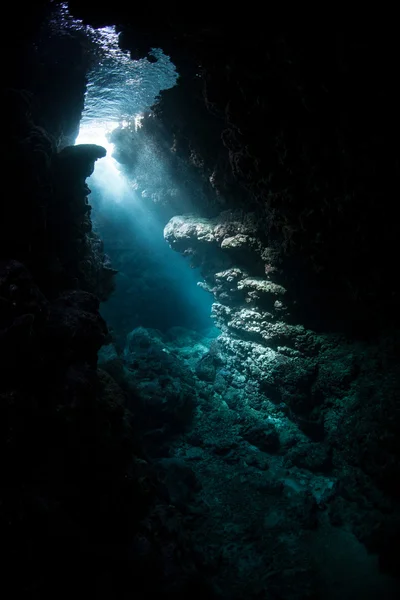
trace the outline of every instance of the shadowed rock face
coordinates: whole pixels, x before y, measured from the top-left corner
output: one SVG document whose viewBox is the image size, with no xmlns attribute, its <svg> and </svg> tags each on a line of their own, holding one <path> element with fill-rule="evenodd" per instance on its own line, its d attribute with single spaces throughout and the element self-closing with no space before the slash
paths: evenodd
<svg viewBox="0 0 400 600">
<path fill-rule="evenodd" d="M 76 178 L 81 178 L 85 179 L 91 176 L 94 170 L 95 161 L 106 156 L 107 150 L 101 146 L 94 144 L 78 144 L 74 146 L 69 146 L 62 149 L 58 156 L 58 160 L 65 171 L 65 176 L 68 177 L 74 172 Z"/>
<path fill-rule="evenodd" d="M 389 37 L 375 45 L 361 33 L 332 30 L 294 34 L 287 32 L 277 33 L 255 24 L 253 16 L 239 17 L 229 14 L 229 28 L 225 27 L 224 16 L 212 14 L 207 17 L 207 23 L 194 23 L 182 13 L 179 19 L 173 12 L 166 14 L 164 34 L 160 33 L 159 20 L 149 22 L 147 31 L 152 31 L 151 44 L 160 44 L 178 66 L 185 62 L 179 86 L 162 93 L 161 101 L 155 109 L 163 125 L 163 143 L 196 167 L 214 201 L 214 214 L 228 208 L 239 208 L 256 212 L 260 232 L 277 254 L 287 281 L 280 282 L 295 295 L 300 318 L 321 319 L 325 326 L 362 332 L 365 319 L 370 323 L 369 329 L 383 327 L 397 319 L 399 291 L 388 259 L 396 250 L 395 205 L 392 201 L 398 169 L 398 154 L 388 149 L 395 146 L 390 124 L 395 118 L 397 93 L 393 86 L 393 39 Z M 123 43 L 135 56 L 146 51 L 146 35 L 127 23 L 127 15 L 119 5 L 109 13 L 121 26 Z M 210 208 L 198 206 L 199 216 L 210 216 Z M 186 68 L 192 58 L 192 71 Z"/>
<path fill-rule="evenodd" d="M 103 541 L 120 540 L 121 526 L 104 515 L 118 512 L 100 500 L 102 489 L 114 489 L 127 500 L 126 508 L 138 500 L 136 483 L 127 477 L 133 458 L 128 419 L 122 402 L 110 402 L 111 383 L 97 375 L 97 353 L 108 337 L 107 326 L 99 312 L 99 298 L 107 298 L 112 289 L 114 272 L 109 266 L 100 240 L 92 231 L 85 179 L 93 170 L 95 160 L 105 155 L 104 148 L 92 146 L 59 149 L 56 137 L 42 126 L 36 98 L 28 83 L 35 79 L 35 64 L 27 79 L 19 68 L 20 54 L 16 52 L 13 81 L 21 79 L 21 89 L 11 88 L 5 93 L 6 104 L 10 109 L 5 120 L 3 143 L 7 150 L 3 159 L 4 173 L 12 175 L 14 192 L 1 206 L 0 231 L 0 402 L 1 493 L 0 524 L 2 543 L 7 548 L 6 584 L 15 594 L 46 595 L 57 579 L 64 579 L 66 565 L 74 565 L 86 583 L 82 567 L 85 561 L 89 573 L 94 567 L 83 556 L 94 541 L 99 520 L 106 522 Z M 72 130 L 79 125 L 79 108 L 65 104 L 64 118 Z M 30 41 L 22 26 L 20 50 Z M 18 572 L 23 563 L 25 567 L 24 583 L 18 583 Z M 75 90 L 79 106 L 84 94 L 84 85 Z M 64 124 L 60 121 L 57 125 L 61 131 Z"/>
<path fill-rule="evenodd" d="M 134 432 L 132 414 L 126 409 L 127 397 L 135 408 L 135 390 L 126 384 L 123 390 L 109 374 L 97 368 L 99 348 L 110 340 L 106 324 L 99 311 L 100 300 L 106 300 L 112 291 L 115 272 L 104 252 L 102 241 L 93 231 L 86 179 L 93 171 L 95 161 L 106 155 L 104 148 L 93 145 L 68 146 L 78 129 L 85 88 L 85 60 L 78 65 L 71 58 L 79 56 L 80 41 L 71 36 L 63 47 L 73 51 L 71 56 L 39 55 L 35 44 L 40 24 L 27 9 L 25 22 L 13 32 L 17 52 L 8 58 L 5 79 L 6 114 L 3 139 L 5 149 L 3 171 L 13 177 L 14 194 L 1 204 L 0 229 L 0 446 L 1 461 L 0 536 L 7 553 L 3 583 L 15 595 L 48 598 L 57 587 L 61 596 L 71 595 L 78 584 L 83 593 L 93 592 L 99 597 L 124 597 L 134 568 L 137 590 L 147 589 L 152 597 L 171 584 L 177 563 L 173 556 L 186 540 L 180 535 L 181 515 L 170 504 L 161 483 L 144 457 L 143 446 Z M 169 411 L 184 422 L 192 412 L 193 398 L 189 393 L 183 396 L 171 385 Z M 73 83 L 73 93 L 63 95 L 57 88 L 61 78 L 57 64 Z M 191 552 L 187 570 L 179 576 L 179 586 L 184 589 L 193 573 Z M 138 523 L 154 509 L 155 514 L 139 533 Z M 163 395 L 159 393 L 159 410 L 164 412 Z M 177 411 L 173 400 L 181 401 L 181 412 Z M 14 13 L 13 23 L 24 17 Z M 51 111 L 50 107 L 56 97 L 58 104 Z M 156 542 L 162 530 L 162 543 Z"/>
</svg>

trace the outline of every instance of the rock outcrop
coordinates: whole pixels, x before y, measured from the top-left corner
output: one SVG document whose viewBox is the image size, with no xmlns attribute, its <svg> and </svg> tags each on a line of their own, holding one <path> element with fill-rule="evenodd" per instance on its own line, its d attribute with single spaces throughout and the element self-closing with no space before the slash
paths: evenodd
<svg viewBox="0 0 400 600">
<path fill-rule="evenodd" d="M 253 416 L 251 423 L 246 425 L 240 435 L 263 452 L 280 454 L 287 469 L 287 485 L 299 486 L 295 481 L 301 472 L 306 478 L 316 472 L 328 477 L 328 496 L 324 496 L 332 523 L 349 522 L 354 534 L 371 550 L 379 553 L 382 566 L 394 573 L 394 538 L 398 533 L 399 496 L 393 484 L 400 472 L 400 448 L 396 448 L 395 433 L 399 417 L 396 400 L 398 380 L 393 371 L 398 350 L 398 334 L 385 335 L 378 343 L 366 344 L 337 333 L 317 331 L 301 322 L 294 297 L 286 288 L 282 268 L 276 253 L 266 246 L 255 219 L 249 214 L 228 212 L 211 219 L 187 215 L 172 218 L 165 228 L 164 235 L 171 247 L 189 257 L 193 264 L 199 267 L 205 282 L 198 283 L 213 295 L 212 317 L 221 334 L 214 343 L 213 353 L 219 352 L 221 362 L 217 366 L 206 353 L 202 359 L 211 367 L 206 371 L 196 368 L 196 373 L 208 388 L 203 397 L 214 397 L 216 414 L 222 427 Z M 230 431 L 223 454 L 230 460 L 241 460 Z M 375 361 L 379 354 L 386 365 L 386 373 L 382 374 Z M 196 420 L 199 437 L 204 435 L 203 416 Z M 381 382 L 378 387 L 387 391 L 382 394 L 371 391 L 377 379 Z M 365 507 L 365 499 L 370 502 L 375 497 L 374 509 Z M 381 432 L 382 445 L 377 442 L 377 431 Z M 376 467 L 376 461 L 385 466 L 380 472 Z M 397 533 L 387 537 L 388 528 Z M 273 429 L 272 423 L 277 423 L 279 433 Z M 381 534 L 372 533 L 379 526 Z M 372 412 L 377 423 L 372 425 Z"/>
<path fill-rule="evenodd" d="M 227 212 L 214 219 L 185 216 L 172 218 L 164 230 L 164 237 L 171 247 L 189 257 L 194 265 L 200 267 L 205 283 L 199 285 L 214 295 L 215 301 L 212 308 L 212 315 L 218 328 L 225 332 L 231 332 L 242 338 L 268 342 L 271 347 L 284 346 L 292 331 L 298 333 L 296 326 L 289 323 L 294 320 L 290 310 L 294 302 L 283 285 L 279 283 L 280 273 L 274 252 L 263 244 L 254 215 L 241 213 Z"/>
</svg>

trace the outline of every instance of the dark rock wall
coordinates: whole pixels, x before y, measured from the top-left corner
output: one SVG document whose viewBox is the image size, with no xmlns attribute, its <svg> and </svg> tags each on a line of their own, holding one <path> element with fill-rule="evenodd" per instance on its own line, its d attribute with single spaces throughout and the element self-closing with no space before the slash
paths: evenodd
<svg viewBox="0 0 400 600">
<path fill-rule="evenodd" d="M 80 118 L 84 103 L 83 93 L 86 85 L 86 72 L 91 59 L 91 55 L 83 34 L 77 31 L 60 34 L 52 24 L 52 18 L 59 2 L 50 2 L 46 0 L 41 0 L 33 5 L 20 6 L 19 4 L 9 5 L 7 15 L 10 28 L 4 35 L 4 47 L 11 53 L 4 65 L 3 78 L 3 87 L 8 88 L 22 89 L 27 92 L 30 100 L 29 110 L 36 125 L 44 127 L 49 134 L 53 136 L 57 147 L 73 144 L 78 133 Z M 10 109 L 12 114 L 12 107 L 7 106 L 6 114 Z"/>
<path fill-rule="evenodd" d="M 41 3 L 21 15 L 17 6 L 9 13 L 11 23 L 20 25 L 13 30 L 12 45 L 18 50 L 9 56 L 4 76 L 3 105 L 6 116 L 3 129 L 4 172 L 13 179 L 0 214 L 0 451 L 1 458 L 0 533 L 3 560 L 2 587 L 7 596 L 28 598 L 69 597 L 77 591 L 100 598 L 155 597 L 161 593 L 166 597 L 188 597 L 193 581 L 198 580 L 196 560 L 182 529 L 182 515 L 172 504 L 167 490 L 147 459 L 139 428 L 147 415 L 140 412 L 137 386 L 123 380 L 119 386 L 114 377 L 98 367 L 98 352 L 110 339 L 107 326 L 99 311 L 99 302 L 107 299 L 113 289 L 115 271 L 111 266 L 100 239 L 93 231 L 86 179 L 93 172 L 95 161 L 105 156 L 104 148 L 94 145 L 73 145 L 83 105 L 87 63 L 79 36 L 62 39 L 45 37 L 53 3 Z M 169 411 L 184 423 L 191 415 L 193 397 L 187 392 L 180 396 L 171 382 Z M 207 596 L 212 593 L 202 581 L 196 581 Z M 173 404 L 181 399 L 180 412 Z M 150 389 L 144 399 L 153 398 Z"/>
<path fill-rule="evenodd" d="M 160 45 L 171 57 L 182 77 L 179 86 L 164 93 L 157 111 L 169 143 L 202 173 L 207 190 L 214 198 L 215 210 L 239 206 L 256 211 L 262 231 L 284 265 L 285 287 L 290 287 L 305 318 L 319 310 L 325 326 L 363 330 L 365 320 L 369 321 L 369 330 L 393 323 L 398 316 L 399 285 L 393 274 L 391 259 L 396 252 L 396 203 L 393 199 L 397 188 L 399 154 L 396 145 L 398 94 L 394 79 L 396 48 L 395 36 L 387 35 L 370 36 L 368 31 L 322 26 L 318 30 L 307 27 L 278 32 L 269 24 L 257 21 L 255 12 L 224 15 L 215 10 L 193 22 L 185 11 L 162 8 L 157 16 L 138 15 L 137 25 L 129 10 L 118 3 L 109 10 L 90 11 L 90 4 L 78 7 L 71 3 L 77 14 L 120 24 L 122 45 L 136 57 L 146 54 L 152 46 Z M 204 205 L 204 217 L 210 214 L 209 207 Z"/>
<path fill-rule="evenodd" d="M 54 82 L 43 77 L 42 66 L 34 61 L 22 72 L 19 54 L 7 64 L 12 76 L 5 78 L 6 90 L 2 93 L 7 116 L 3 132 L 5 174 L 13 174 L 12 189 L 1 208 L 0 323 L 1 498 L 0 521 L 2 547 L 7 556 L 2 583 L 12 596 L 44 597 L 61 579 L 66 592 L 74 587 L 78 578 L 86 589 L 100 563 L 106 559 L 90 549 L 99 543 L 99 521 L 103 521 L 102 544 L 122 543 L 121 526 L 114 499 L 104 495 L 103 488 L 114 489 L 117 495 L 139 499 L 135 480 L 127 476 L 132 464 L 132 444 L 129 426 L 121 399 L 107 400 L 107 384 L 97 373 L 97 352 L 107 338 L 107 327 L 99 312 L 99 297 L 109 295 L 111 277 L 107 274 L 100 241 L 92 232 L 85 180 L 93 169 L 95 160 L 104 155 L 104 149 L 97 147 L 66 147 L 60 152 L 55 134 L 77 131 L 84 90 L 84 79 L 74 88 L 78 103 L 57 108 L 62 116 L 46 114 L 47 102 L 55 97 L 38 94 L 36 81 L 46 82 L 49 90 Z M 21 23 L 21 58 L 35 56 L 34 36 L 37 23 L 32 19 L 32 41 Z M 39 123 L 53 123 L 47 130 Z"/>
<path fill-rule="evenodd" d="M 20 173 L 18 188 L 9 202 L 2 203 L 1 212 L 0 233 L 1 255 L 24 262 L 35 277 L 45 293 L 53 297 L 65 289 L 78 288 L 97 294 L 100 299 L 106 299 L 112 289 L 112 277 L 115 272 L 108 266 L 101 242 L 93 232 L 90 217 L 91 208 L 87 199 L 90 190 L 84 181 L 93 171 L 95 161 L 105 155 L 105 149 L 95 146 L 66 147 L 58 152 L 54 136 L 45 129 L 34 122 L 31 110 L 30 90 L 23 89 L 7 89 L 4 94 L 9 116 L 5 130 L 7 149 L 5 168 L 8 172 Z"/>
</svg>

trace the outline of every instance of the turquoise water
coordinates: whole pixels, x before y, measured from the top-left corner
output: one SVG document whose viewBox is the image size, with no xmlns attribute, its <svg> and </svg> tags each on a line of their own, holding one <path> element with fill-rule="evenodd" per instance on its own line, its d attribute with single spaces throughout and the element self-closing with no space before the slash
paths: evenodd
<svg viewBox="0 0 400 600">
<path fill-rule="evenodd" d="M 187 260 L 170 249 L 163 237 L 164 220 L 158 215 L 156 204 L 167 187 L 169 193 L 179 193 L 179 185 L 150 144 L 141 135 L 141 152 L 128 179 L 113 156 L 114 147 L 108 136 L 116 127 L 128 127 L 134 132 L 140 128 L 142 116 L 151 109 L 161 90 L 173 87 L 176 83 L 178 76 L 174 65 L 161 49 L 154 49 L 150 52 L 158 60 L 152 63 L 146 59 L 131 60 L 129 54 L 118 48 L 118 35 L 113 27 L 94 29 L 71 17 L 66 6 L 62 5 L 55 14 L 50 27 L 53 35 L 76 35 L 85 47 L 90 63 L 85 101 L 77 143 L 95 143 L 107 148 L 107 156 L 97 162 L 94 173 L 87 181 L 92 193 L 89 199 L 93 208 L 92 217 L 95 230 L 104 241 L 105 249 L 113 264 L 119 271 L 116 291 L 109 301 L 103 305 L 102 311 L 107 321 L 120 337 L 139 325 L 161 329 L 180 325 L 192 329 L 202 329 L 213 326 L 210 317 L 212 297 L 196 284 L 202 278 L 196 270 L 191 269 Z"/>
</svg>

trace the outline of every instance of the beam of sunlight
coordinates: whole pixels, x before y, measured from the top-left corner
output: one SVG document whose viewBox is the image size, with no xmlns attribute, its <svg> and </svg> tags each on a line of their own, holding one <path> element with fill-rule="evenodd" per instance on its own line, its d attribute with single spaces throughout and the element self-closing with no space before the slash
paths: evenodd
<svg viewBox="0 0 400 600">
<path fill-rule="evenodd" d="M 155 128 L 150 125 L 151 135 L 146 136 L 143 119 L 151 115 L 151 108 L 158 101 L 160 91 L 176 86 L 178 76 L 175 66 L 167 55 L 159 48 L 153 48 L 149 53 L 157 60 L 132 60 L 129 53 L 119 48 L 119 36 L 115 27 L 92 28 L 69 14 L 67 3 L 61 2 L 54 11 L 49 30 L 43 33 L 50 36 L 77 35 L 84 37 L 89 66 L 85 96 L 85 103 L 76 144 L 95 144 L 103 146 L 107 152 L 107 156 L 96 161 L 94 172 L 87 182 L 91 191 L 89 200 L 93 209 L 91 214 L 94 229 L 103 240 L 105 250 L 118 270 L 116 292 L 102 307 L 111 326 L 127 321 L 131 328 L 143 323 L 160 328 L 176 325 L 199 327 L 209 327 L 212 298 L 196 284 L 202 275 L 189 267 L 188 260 L 171 249 L 162 237 L 169 202 L 180 212 L 193 212 L 195 196 L 186 180 L 180 181 L 176 173 L 160 151 L 168 142 L 163 136 L 159 125 L 159 136 L 155 139 Z"/>
<path fill-rule="evenodd" d="M 149 245 L 153 245 L 163 228 L 154 212 L 150 210 L 148 197 L 137 191 L 134 180 L 129 180 L 121 170 L 121 166 L 113 156 L 114 145 L 110 140 L 110 134 L 119 126 L 129 126 L 128 122 L 90 120 L 86 121 L 82 119 L 79 134 L 76 140 L 75 144 L 84 144 L 88 143 L 102 145 L 107 151 L 107 155 L 96 162 L 94 173 L 87 181 L 92 192 L 91 201 L 94 209 L 92 214 L 95 227 L 100 224 L 104 215 L 108 215 L 107 221 L 117 214 L 112 206 L 119 205 L 125 214 L 125 226 L 129 227 Z M 133 120 L 135 130 L 141 126 L 142 115 L 138 114 Z"/>
<path fill-rule="evenodd" d="M 95 186 L 109 202 L 121 203 L 134 200 L 136 196 L 134 190 L 120 170 L 118 162 L 113 158 L 114 146 L 109 140 L 110 133 L 121 124 L 115 121 L 101 121 L 91 120 L 86 123 L 84 119 L 81 123 L 79 134 L 76 140 L 75 144 L 95 144 L 103 146 L 107 151 L 107 155 L 96 162 L 95 170 L 89 181 L 89 186 Z"/>
</svg>

